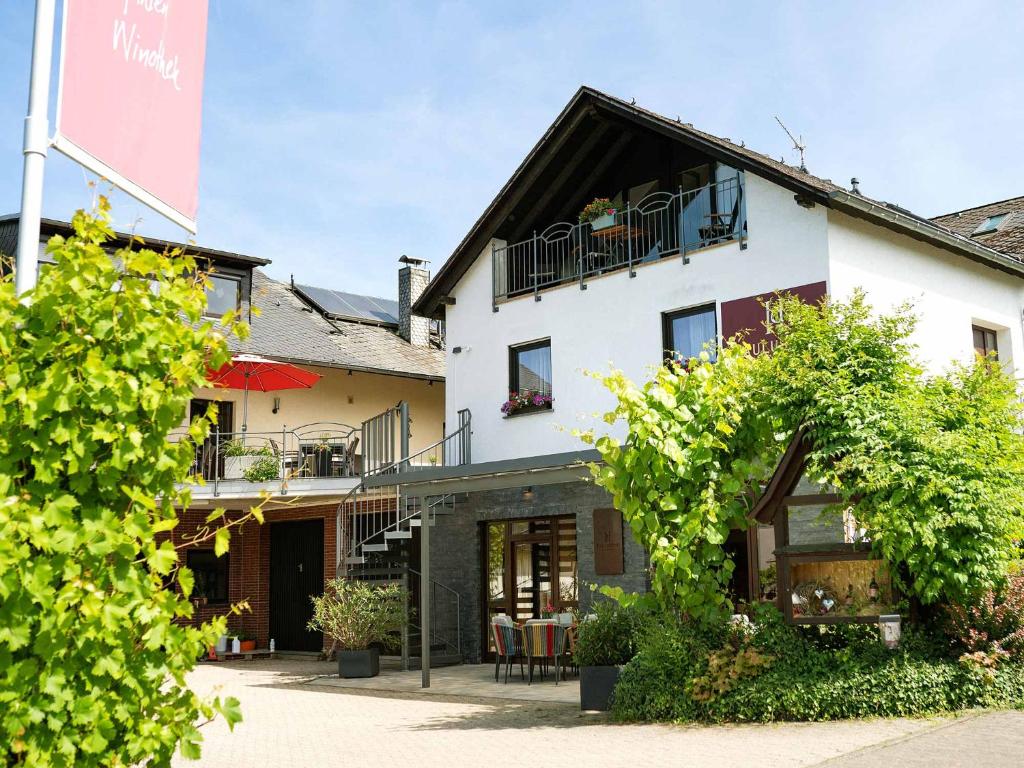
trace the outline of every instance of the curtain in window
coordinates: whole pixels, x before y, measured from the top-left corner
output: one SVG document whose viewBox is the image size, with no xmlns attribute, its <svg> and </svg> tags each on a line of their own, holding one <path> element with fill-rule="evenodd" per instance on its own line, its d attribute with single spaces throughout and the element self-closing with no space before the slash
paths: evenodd
<svg viewBox="0 0 1024 768">
<path fill-rule="evenodd" d="M 688 359 L 698 356 L 706 342 L 713 341 L 717 338 L 716 317 L 713 307 L 703 311 L 680 316 L 672 319 L 672 337 L 673 351 L 677 352 L 681 358 Z M 714 359 L 714 351 L 711 358 Z"/>
<path fill-rule="evenodd" d="M 528 390 L 550 396 L 552 392 L 551 346 L 547 346 L 518 352 L 518 383 L 520 391 Z"/>
</svg>

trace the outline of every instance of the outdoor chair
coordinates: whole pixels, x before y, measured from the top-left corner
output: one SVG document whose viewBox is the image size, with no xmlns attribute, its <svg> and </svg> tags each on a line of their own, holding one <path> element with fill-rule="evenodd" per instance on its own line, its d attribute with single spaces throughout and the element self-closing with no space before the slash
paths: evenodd
<svg viewBox="0 0 1024 768">
<path fill-rule="evenodd" d="M 550 659 L 554 660 L 555 682 L 557 686 L 564 662 L 563 657 L 566 652 L 566 627 L 558 623 L 549 621 L 529 622 L 523 626 L 523 643 L 529 669 L 529 681 L 532 685 L 534 667 L 536 663 L 540 666 L 541 679 L 543 680 L 546 663 Z"/>
<path fill-rule="evenodd" d="M 504 681 L 507 685 L 510 670 L 515 657 L 519 658 L 521 674 L 521 678 L 525 679 L 523 664 L 523 657 L 518 629 L 510 617 L 499 615 L 492 617 L 491 625 L 495 647 L 496 662 L 495 667 L 495 681 L 498 681 L 499 671 L 503 657 L 505 661 L 505 677 Z"/>
</svg>

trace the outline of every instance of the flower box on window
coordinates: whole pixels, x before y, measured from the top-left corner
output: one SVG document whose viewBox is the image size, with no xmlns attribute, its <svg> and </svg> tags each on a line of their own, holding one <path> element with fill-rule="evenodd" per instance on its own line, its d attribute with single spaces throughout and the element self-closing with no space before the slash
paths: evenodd
<svg viewBox="0 0 1024 768">
<path fill-rule="evenodd" d="M 553 399 L 550 395 L 539 392 L 524 390 L 519 392 L 510 392 L 508 400 L 501 405 L 501 411 L 506 417 L 521 413 L 546 410 L 551 410 Z"/>
</svg>

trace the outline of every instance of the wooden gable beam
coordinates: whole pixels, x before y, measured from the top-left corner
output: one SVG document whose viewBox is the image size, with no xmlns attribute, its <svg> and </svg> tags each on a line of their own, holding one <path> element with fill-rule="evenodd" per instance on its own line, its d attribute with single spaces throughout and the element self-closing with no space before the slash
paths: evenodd
<svg viewBox="0 0 1024 768">
<path fill-rule="evenodd" d="M 510 235 L 509 242 L 515 242 L 521 240 L 527 234 L 529 226 L 551 201 L 554 196 L 558 193 L 571 175 L 577 168 L 579 163 L 587 157 L 601 139 L 605 137 L 609 129 L 608 122 L 603 122 L 589 134 L 584 141 L 579 144 L 541 195 L 537 197 L 527 212 L 520 220 Z"/>
</svg>

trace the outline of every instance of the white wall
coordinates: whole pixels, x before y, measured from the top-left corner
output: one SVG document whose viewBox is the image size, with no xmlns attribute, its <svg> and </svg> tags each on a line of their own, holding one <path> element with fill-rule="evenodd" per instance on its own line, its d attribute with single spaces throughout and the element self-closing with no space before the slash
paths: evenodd
<svg viewBox="0 0 1024 768">
<path fill-rule="evenodd" d="M 749 246 L 744 251 L 732 242 L 692 253 L 687 266 L 677 257 L 638 267 L 632 280 L 625 270 L 589 280 L 587 291 L 571 284 L 544 293 L 540 303 L 528 296 L 501 304 L 497 313 L 492 311 L 492 272 L 490 243 L 453 291 L 457 304 L 447 307 L 447 425 L 457 424 L 456 410 L 469 407 L 473 422 L 473 461 L 477 462 L 578 450 L 584 447 L 568 430 L 596 426 L 594 414 L 608 409 L 613 401 L 597 382 L 584 376 L 581 369 L 605 371 L 611 362 L 639 382 L 645 378 L 648 367 L 660 363 L 662 354 L 662 312 L 739 298 L 828 279 L 827 216 L 824 208 L 803 209 L 794 202 L 792 193 L 748 173 L 746 183 Z M 554 410 L 504 418 L 499 410 L 508 393 L 508 346 L 551 337 Z"/>
<path fill-rule="evenodd" d="M 1000 358 L 1014 375 L 1021 378 L 1024 359 L 1021 321 L 1024 304 L 1024 280 L 974 262 L 963 257 L 836 211 L 828 211 L 829 269 L 829 291 L 834 298 L 847 298 L 856 287 L 864 287 L 869 302 L 881 312 L 910 300 L 920 320 L 912 340 L 917 345 L 918 358 L 930 372 L 940 372 L 948 368 L 952 359 L 967 362 L 974 358 L 972 323 L 996 330 Z"/>
</svg>

